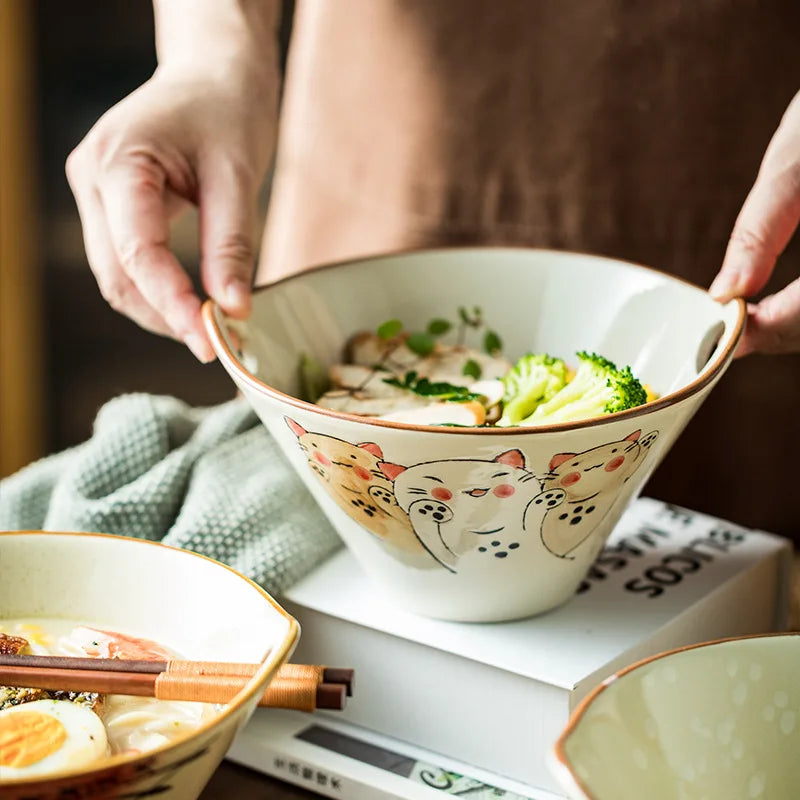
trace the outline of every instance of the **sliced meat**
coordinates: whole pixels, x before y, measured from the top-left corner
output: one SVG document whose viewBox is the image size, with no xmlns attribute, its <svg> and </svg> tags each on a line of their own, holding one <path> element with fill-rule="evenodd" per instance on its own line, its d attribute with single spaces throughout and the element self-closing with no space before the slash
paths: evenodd
<svg viewBox="0 0 800 800">
<path fill-rule="evenodd" d="M 486 411 L 478 401 L 462 402 L 448 402 L 428 403 L 424 407 L 404 410 L 384 415 L 380 419 L 416 425 L 450 425 L 474 427 L 483 425 L 486 417 Z"/>
<path fill-rule="evenodd" d="M 47 691 L 47 699 L 62 700 L 72 702 L 78 705 L 84 705 L 99 715 L 102 711 L 105 700 L 104 695 L 94 692 L 77 692 L 62 690 L 57 691 Z"/>
<path fill-rule="evenodd" d="M 153 641 L 110 631 L 106 631 L 85 626 L 78 626 L 70 633 L 70 638 L 80 646 L 88 656 L 95 657 L 137 660 L 168 661 L 173 657 L 164 647 Z"/>
<path fill-rule="evenodd" d="M 386 414 L 426 406 L 429 401 L 405 389 L 386 383 L 384 379 L 396 377 L 394 373 L 383 370 L 377 370 L 361 365 L 337 364 L 330 367 L 330 377 L 336 388 L 331 390 L 318 399 L 317 404 L 328 409 L 361 416 L 378 417 Z"/>
<path fill-rule="evenodd" d="M 317 405 L 332 410 L 361 416 L 378 417 L 391 413 L 422 407 L 428 405 L 429 401 L 409 391 L 397 389 L 398 394 L 390 397 L 372 397 L 363 393 L 344 390 L 328 392 L 317 401 Z"/>
<path fill-rule="evenodd" d="M 486 404 L 487 408 L 492 408 L 501 402 L 505 393 L 505 386 L 502 380 L 496 379 L 483 379 L 472 383 L 468 386 L 469 390 L 473 393 L 481 395 L 486 398 Z"/>
<path fill-rule="evenodd" d="M 365 366 L 357 365 L 335 364 L 328 370 L 333 387 L 356 390 L 371 397 L 393 397 L 406 394 L 408 392 L 384 381 L 397 377 L 394 373 L 384 370 L 374 370 Z"/>
<path fill-rule="evenodd" d="M 103 697 L 100 693 L 87 692 L 55 691 L 33 688 L 0 686 L 0 710 L 25 703 L 44 699 L 65 700 L 86 706 L 95 712 L 99 713 L 103 703 Z M 23 638 L 0 633 L 0 654 L 7 655 L 21 655 L 28 649 L 29 644 L 27 640 Z"/>
<path fill-rule="evenodd" d="M 46 690 L 30 688 L 0 686 L 0 711 L 8 708 L 28 702 L 32 702 L 37 700 L 46 699 Z"/>
<path fill-rule="evenodd" d="M 22 654 L 29 646 L 28 641 L 22 637 L 12 636 L 4 633 L 0 633 L 0 654 L 5 655 L 15 655 Z"/>
<path fill-rule="evenodd" d="M 62 690 L 55 691 L 31 688 L 0 686 L 0 711 L 14 706 L 36 701 L 49 699 L 56 700 L 63 700 L 86 706 L 96 713 L 100 714 L 104 701 L 104 696 L 98 693 L 86 692 L 74 692 Z"/>
<path fill-rule="evenodd" d="M 456 385 L 465 385 L 473 379 L 464 374 L 464 368 L 468 361 L 473 361 L 477 363 L 481 371 L 480 380 L 501 379 L 512 366 L 505 358 L 490 356 L 480 351 L 470 348 L 459 346 L 454 347 L 437 347 L 432 354 L 418 362 L 414 368 L 420 376 L 428 377 L 432 382 L 447 382 Z"/>
<path fill-rule="evenodd" d="M 420 356 L 407 348 L 404 342 L 407 336 L 401 335 L 388 340 L 382 339 L 372 332 L 368 331 L 363 331 L 355 334 L 349 341 L 346 350 L 346 359 L 353 364 L 369 367 L 381 364 L 384 368 L 397 372 L 404 372 L 410 369 L 416 369 L 415 365 L 420 361 Z"/>
</svg>

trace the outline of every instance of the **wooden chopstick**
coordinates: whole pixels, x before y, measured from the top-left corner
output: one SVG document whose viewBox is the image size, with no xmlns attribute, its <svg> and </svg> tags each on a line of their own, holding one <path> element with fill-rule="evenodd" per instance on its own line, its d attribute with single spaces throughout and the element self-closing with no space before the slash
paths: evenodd
<svg viewBox="0 0 800 800">
<path fill-rule="evenodd" d="M 65 657 L 20 656 L 3 656 L 4 664 L 0 664 L 0 684 L 43 689 L 145 696 L 168 700 L 185 700 L 214 703 L 228 703 L 246 684 L 250 675 L 198 674 L 184 671 L 172 672 L 166 669 L 156 672 L 152 669 L 153 662 L 135 662 L 112 659 L 76 659 Z M 279 672 L 267 688 L 257 705 L 311 711 L 318 709 L 343 710 L 348 686 L 344 683 L 327 683 L 319 679 L 324 673 L 324 668 L 306 668 L 304 675 L 294 675 L 292 669 L 282 676 Z M 146 663 L 147 671 L 134 671 L 119 669 L 123 664 L 140 666 Z M 45 660 L 48 665 L 31 664 L 31 659 Z M 103 662 L 115 664 L 112 669 L 103 669 Z M 79 668 L 76 662 L 85 665 L 88 661 L 91 668 Z M 285 665 L 302 668 L 306 665 Z"/>
<path fill-rule="evenodd" d="M 172 673 L 190 676 L 229 676 L 252 677 L 262 665 L 239 662 L 212 662 L 175 659 L 168 661 L 139 660 L 23 655 L 0 655 L 0 667 L 25 667 L 64 670 L 81 670 L 146 674 Z M 345 684 L 347 696 L 352 696 L 354 684 L 354 669 L 288 663 L 281 666 L 274 679 L 299 679 L 314 674 L 319 684 Z"/>
</svg>

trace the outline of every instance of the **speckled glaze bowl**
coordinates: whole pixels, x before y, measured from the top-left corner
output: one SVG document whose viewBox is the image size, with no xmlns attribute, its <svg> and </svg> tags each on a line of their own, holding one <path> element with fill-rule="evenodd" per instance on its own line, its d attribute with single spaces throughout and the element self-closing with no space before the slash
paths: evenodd
<svg viewBox="0 0 800 800">
<path fill-rule="evenodd" d="M 37 532 L 0 532 L 0 620 L 29 617 L 61 618 L 108 629 L 135 633 L 166 645 L 186 659 L 257 663 L 261 666 L 242 691 L 213 718 L 194 731 L 141 755 L 116 755 L 91 770 L 65 771 L 35 780 L 0 780 L 0 797 L 4 800 L 99 800 L 109 798 L 164 798 L 170 800 L 191 800 L 198 797 L 225 754 L 236 732 L 248 719 L 272 677 L 293 651 L 299 635 L 298 624 L 258 586 L 228 567 L 197 554 L 141 540 L 97 534 Z"/>
<path fill-rule="evenodd" d="M 553 772 L 570 798 L 581 800 L 794 800 L 800 793 L 800 633 L 739 638 L 667 652 L 631 666 L 605 681 L 577 708 L 554 749 L 551 760 Z"/>
<path fill-rule="evenodd" d="M 730 363 L 746 316 L 741 300 L 720 306 L 703 290 L 650 269 L 618 261 L 571 253 L 518 249 L 471 248 L 419 252 L 373 258 L 310 270 L 254 292 L 252 317 L 246 322 L 231 321 L 210 301 L 202 309 L 209 335 L 220 361 L 269 430 L 377 588 L 389 594 L 401 608 L 432 617 L 466 621 L 497 621 L 523 617 L 551 609 L 570 598 L 627 504 L 635 496 Z M 512 361 L 529 351 L 550 353 L 574 364 L 577 350 L 595 351 L 632 370 L 661 396 L 658 400 L 621 413 L 541 427 L 482 428 L 418 426 L 329 411 L 299 399 L 299 362 L 307 355 L 324 367 L 342 360 L 345 343 L 358 330 L 374 330 L 387 319 L 399 318 L 410 331 L 424 330 L 431 318 L 457 319 L 457 308 L 478 306 L 504 342 L 504 353 Z"/>
</svg>

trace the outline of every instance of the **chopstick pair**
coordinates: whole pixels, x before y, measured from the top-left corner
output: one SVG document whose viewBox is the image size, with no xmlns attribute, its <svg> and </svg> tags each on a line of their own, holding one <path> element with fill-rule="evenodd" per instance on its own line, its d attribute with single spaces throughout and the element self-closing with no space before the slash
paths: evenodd
<svg viewBox="0 0 800 800">
<path fill-rule="evenodd" d="M 228 703 L 260 668 L 257 664 L 176 660 L 159 661 L 19 655 L 0 655 L 0 684 L 50 690 L 79 691 L 154 697 L 165 700 L 185 700 L 214 703 Z M 353 695 L 354 670 L 313 665 L 283 664 L 257 704 L 262 706 L 310 711 L 318 709 L 343 710 L 347 696 Z"/>
</svg>

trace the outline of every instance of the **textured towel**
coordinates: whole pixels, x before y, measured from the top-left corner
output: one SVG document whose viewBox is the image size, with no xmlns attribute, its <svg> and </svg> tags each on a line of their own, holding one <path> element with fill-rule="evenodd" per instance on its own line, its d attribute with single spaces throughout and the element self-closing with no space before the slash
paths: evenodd
<svg viewBox="0 0 800 800">
<path fill-rule="evenodd" d="M 107 403 L 97 415 L 91 440 L 33 464 L 0 482 L 0 530 L 25 529 L 104 532 L 152 540 L 198 552 L 226 563 L 277 594 L 307 573 L 342 543 L 263 425 L 241 398 L 208 409 L 195 409 L 174 398 L 135 394 L 121 396 Z"/>
</svg>

